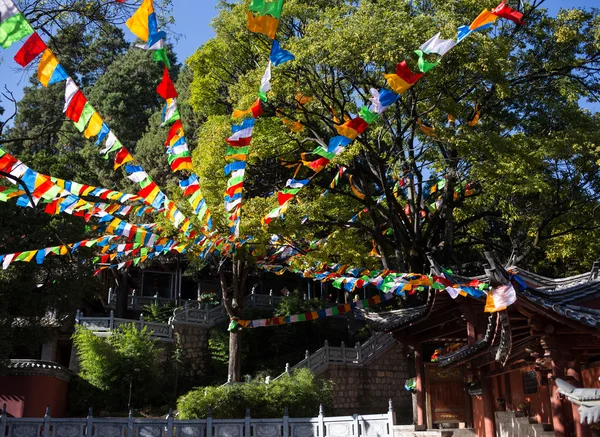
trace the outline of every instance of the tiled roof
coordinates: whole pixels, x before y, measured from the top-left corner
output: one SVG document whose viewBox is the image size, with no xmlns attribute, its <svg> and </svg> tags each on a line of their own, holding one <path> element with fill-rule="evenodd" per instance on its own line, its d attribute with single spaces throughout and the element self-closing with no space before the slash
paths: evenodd
<svg viewBox="0 0 600 437">
<path fill-rule="evenodd" d="M 9 375 L 20 375 L 43 376 L 50 376 L 65 380 L 70 381 L 71 377 L 71 373 L 68 369 L 57 363 L 52 361 L 29 359 L 11 359 L 7 366 Z"/>
<path fill-rule="evenodd" d="M 435 290 L 431 290 L 428 294 L 426 304 L 409 308 L 380 312 L 376 312 L 365 310 L 360 310 L 362 315 L 367 322 L 377 331 L 389 332 L 410 324 L 410 323 L 423 318 L 428 315 L 432 308 L 436 298 L 436 294 Z"/>
<path fill-rule="evenodd" d="M 453 352 L 439 357 L 438 364 L 440 367 L 444 367 L 464 361 L 467 357 L 468 359 L 480 351 L 489 347 L 493 341 L 498 325 L 497 313 L 492 313 L 489 317 L 486 332 L 484 337 L 478 340 L 472 345 L 465 345 Z"/>
</svg>

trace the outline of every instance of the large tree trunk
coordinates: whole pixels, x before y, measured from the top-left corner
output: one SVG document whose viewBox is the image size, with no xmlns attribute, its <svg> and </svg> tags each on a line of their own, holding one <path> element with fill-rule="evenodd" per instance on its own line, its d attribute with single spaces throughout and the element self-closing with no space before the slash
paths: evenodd
<svg viewBox="0 0 600 437">
<path fill-rule="evenodd" d="M 241 339 L 242 333 L 240 330 L 236 330 L 229 333 L 229 353 L 228 374 L 232 376 L 232 381 L 237 382 L 241 381 Z"/>
<path fill-rule="evenodd" d="M 231 319 L 242 317 L 243 313 L 245 298 L 247 294 L 247 279 L 249 271 L 249 267 L 243 257 L 236 255 L 230 263 L 231 271 L 222 265 L 219 269 L 219 276 L 222 293 L 222 301 L 227 313 Z M 228 373 L 234 383 L 241 381 L 241 339 L 242 333 L 238 330 L 230 331 Z"/>
</svg>

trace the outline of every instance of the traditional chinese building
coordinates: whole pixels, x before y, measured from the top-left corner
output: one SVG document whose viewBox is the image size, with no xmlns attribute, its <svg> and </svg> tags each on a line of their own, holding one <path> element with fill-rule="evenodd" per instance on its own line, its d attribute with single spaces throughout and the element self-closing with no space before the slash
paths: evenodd
<svg viewBox="0 0 600 437">
<path fill-rule="evenodd" d="M 497 312 L 484 312 L 486 300 L 460 295 L 454 299 L 445 291 L 430 290 L 421 301 L 407 303 L 406 308 L 377 313 L 365 312 L 365 317 L 379 331 L 392 332 L 399 342 L 410 347 L 414 355 L 417 429 L 463 427 L 475 429 L 478 436 L 523 435 L 591 436 L 593 431 L 588 422 L 593 422 L 594 413 L 584 413 L 585 423 L 581 423 L 579 404 L 558 390 L 557 379 L 564 380 L 575 388 L 600 388 L 600 292 L 599 265 L 595 264 L 591 272 L 563 279 L 551 279 L 514 267 L 504 269 L 489 253 L 484 275 L 477 278 L 451 277 L 458 283 L 468 283 L 474 279 L 489 282 L 490 287 L 512 284 L 516 291 L 516 301 L 505 309 Z M 440 267 L 432 262 L 432 274 L 442 274 Z M 521 434 L 526 426 L 533 427 L 529 433 Z M 594 391 L 596 399 L 600 398 L 600 391 Z M 510 419 L 521 416 L 517 421 Z"/>
</svg>

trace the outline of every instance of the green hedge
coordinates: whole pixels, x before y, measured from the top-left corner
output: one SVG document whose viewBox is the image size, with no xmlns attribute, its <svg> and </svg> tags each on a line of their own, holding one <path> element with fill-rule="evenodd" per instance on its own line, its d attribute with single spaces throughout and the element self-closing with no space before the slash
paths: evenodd
<svg viewBox="0 0 600 437">
<path fill-rule="evenodd" d="M 288 407 L 290 417 L 312 417 L 317 415 L 319 411 L 319 405 L 323 405 L 325 411 L 331 411 L 332 405 L 332 385 L 329 381 L 318 379 L 307 369 L 296 370 L 291 376 L 285 376 L 266 385 L 262 379 L 247 383 L 197 388 L 180 397 L 177 406 L 180 419 L 193 419 L 206 418 L 209 407 L 213 407 L 213 417 L 221 419 L 240 418 L 245 417 L 246 408 L 250 408 L 252 417 L 260 418 L 279 417 L 283 416 L 285 407 Z"/>
</svg>

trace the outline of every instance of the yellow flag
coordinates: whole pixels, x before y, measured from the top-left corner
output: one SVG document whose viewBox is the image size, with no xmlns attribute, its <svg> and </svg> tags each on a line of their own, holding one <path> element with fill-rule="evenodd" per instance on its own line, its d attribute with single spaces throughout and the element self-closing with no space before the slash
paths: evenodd
<svg viewBox="0 0 600 437">
<path fill-rule="evenodd" d="M 126 23 L 127 26 L 131 31 L 133 33 L 141 39 L 147 42 L 149 38 L 149 29 L 148 24 L 149 16 L 154 13 L 153 4 L 152 0 L 144 0 L 140 7 Z"/>
<path fill-rule="evenodd" d="M 94 112 L 84 133 L 84 136 L 89 139 L 94 136 L 98 135 L 102 127 L 103 121 L 99 114 L 96 112 Z"/>
<path fill-rule="evenodd" d="M 412 86 L 397 75 L 395 74 L 385 74 L 384 76 L 387 80 L 390 87 L 398 94 L 402 94 Z"/>
<path fill-rule="evenodd" d="M 44 87 L 47 87 L 51 77 L 59 63 L 57 59 L 53 53 L 50 49 L 46 49 L 43 53 L 40 62 L 38 66 L 38 78 Z"/>
</svg>

